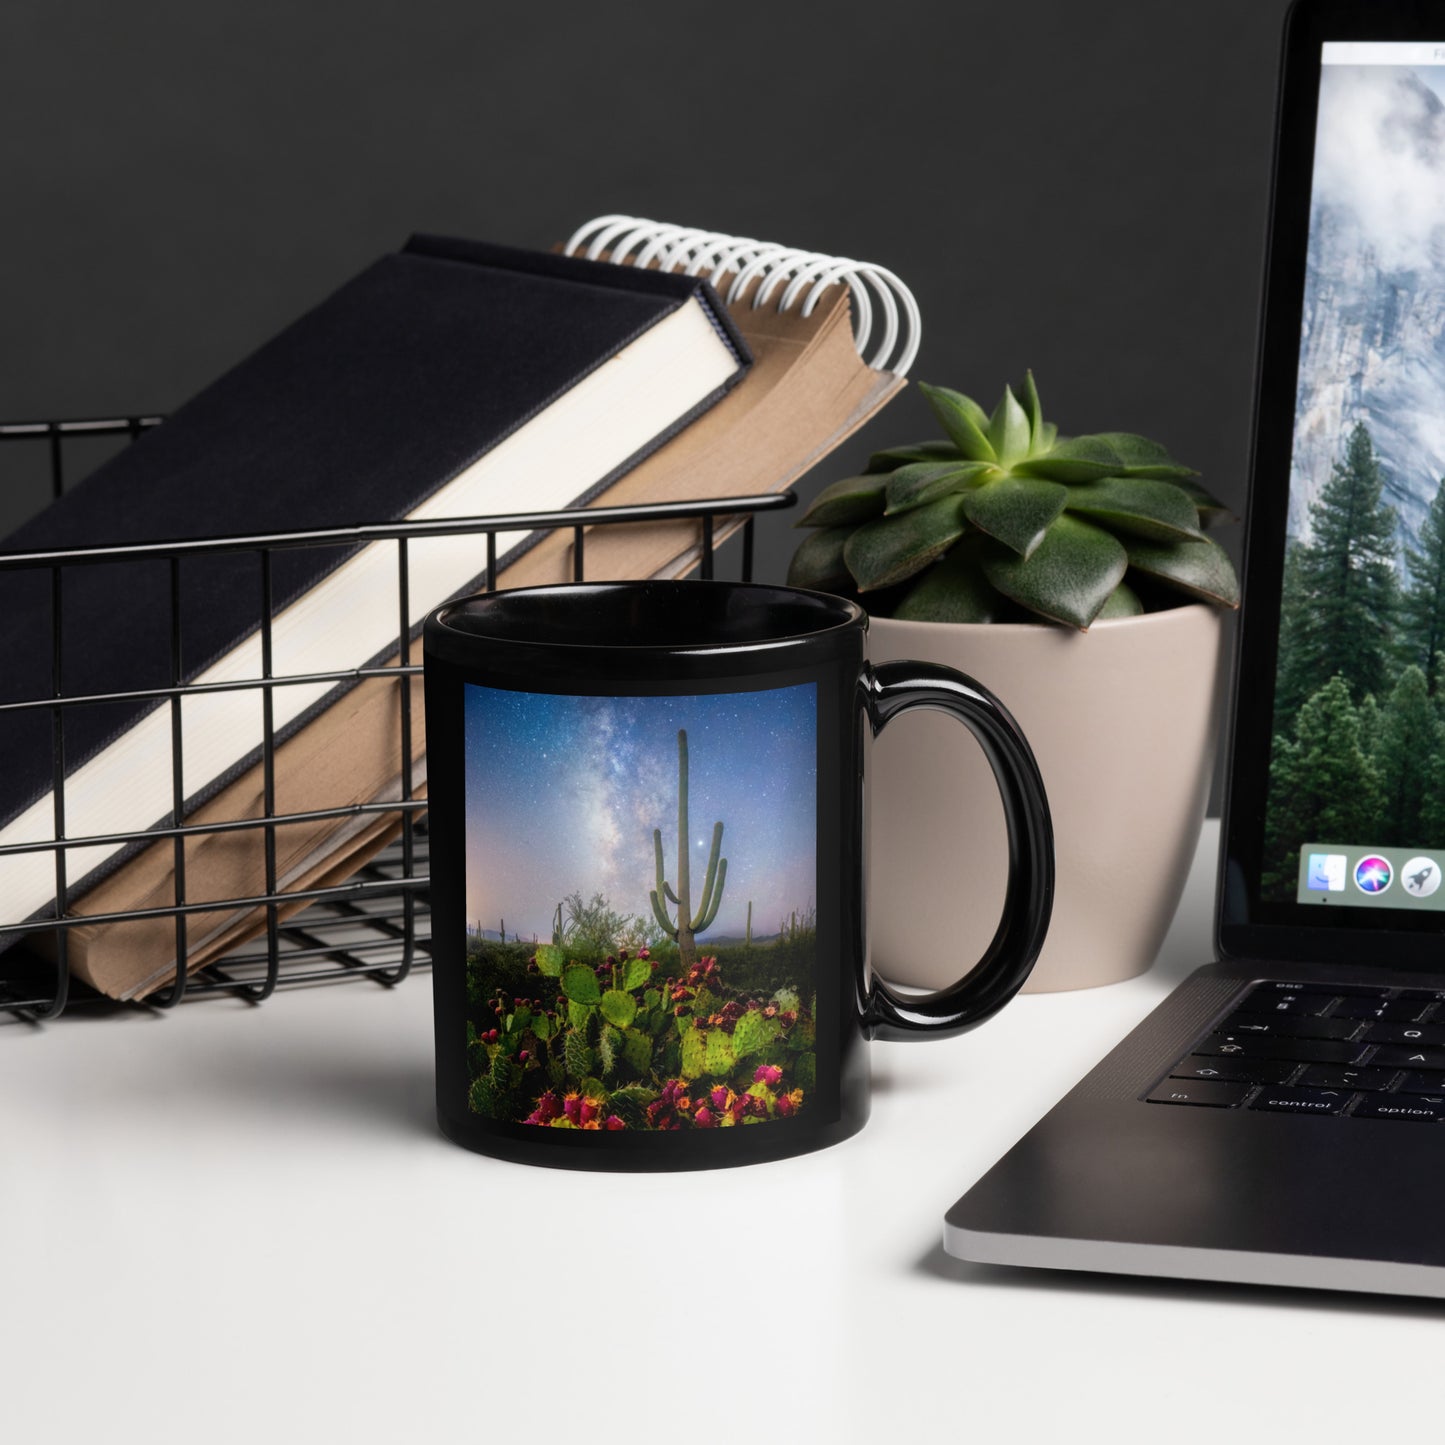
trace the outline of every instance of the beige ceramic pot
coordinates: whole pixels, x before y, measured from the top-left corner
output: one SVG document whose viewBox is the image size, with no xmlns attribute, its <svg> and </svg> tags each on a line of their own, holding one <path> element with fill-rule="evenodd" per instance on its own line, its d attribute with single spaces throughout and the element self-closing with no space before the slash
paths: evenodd
<svg viewBox="0 0 1445 1445">
<path fill-rule="evenodd" d="M 1203 604 L 1095 624 L 1086 634 L 1048 625 L 955 625 L 872 619 L 868 647 L 872 663 L 908 657 L 945 664 L 976 678 L 1007 706 L 1032 744 L 1046 786 L 1055 830 L 1058 884 L 1049 936 L 1025 991 L 1042 992 L 1086 987 L 1131 978 L 1153 962 L 1180 898 L 1206 806 L 1215 740 L 1221 630 L 1220 612 Z M 927 711 L 898 720 L 874 742 L 869 767 L 869 936 L 874 965 L 891 980 L 933 989 L 958 978 L 961 963 L 980 957 L 998 923 L 1005 885 L 1006 846 L 1001 805 L 989 766 L 966 732 L 944 715 Z"/>
</svg>

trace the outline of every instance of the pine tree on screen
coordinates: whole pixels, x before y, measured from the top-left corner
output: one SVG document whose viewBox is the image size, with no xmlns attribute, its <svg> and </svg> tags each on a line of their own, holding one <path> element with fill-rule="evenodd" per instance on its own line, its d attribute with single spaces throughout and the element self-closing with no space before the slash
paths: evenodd
<svg viewBox="0 0 1445 1445">
<path fill-rule="evenodd" d="M 1292 737 L 1281 734 L 1274 739 L 1269 806 L 1266 820 L 1264 890 L 1268 895 L 1293 897 L 1299 867 L 1300 845 L 1306 841 L 1345 843 L 1372 837 L 1381 810 L 1382 796 L 1377 767 L 1362 745 L 1359 717 L 1343 677 L 1336 675 L 1300 708 Z"/>
<path fill-rule="evenodd" d="M 1399 633 L 1403 658 L 1423 669 L 1432 698 L 1440 691 L 1442 656 L 1445 652 L 1445 479 L 1441 481 L 1419 533 L 1419 550 L 1406 546 L 1405 557 L 1411 580 L 1401 602 Z"/>
<path fill-rule="evenodd" d="M 1372 759 L 1379 776 L 1383 806 L 1378 825 L 1367 835 L 1373 844 L 1420 847 L 1430 844 L 1424 829 L 1424 812 L 1441 744 L 1441 725 L 1428 692 L 1425 676 L 1419 666 L 1408 665 L 1382 708 L 1378 743 Z"/>
<path fill-rule="evenodd" d="M 1383 693 L 1389 684 L 1390 631 L 1399 605 L 1399 589 L 1394 570 L 1396 514 L 1383 500 L 1383 475 L 1366 426 L 1357 422 L 1349 437 L 1344 454 L 1310 510 L 1311 538 L 1295 548 L 1283 603 L 1279 676 L 1275 715 L 1284 722 L 1336 675 L 1342 678 L 1355 702 L 1372 693 Z"/>
</svg>

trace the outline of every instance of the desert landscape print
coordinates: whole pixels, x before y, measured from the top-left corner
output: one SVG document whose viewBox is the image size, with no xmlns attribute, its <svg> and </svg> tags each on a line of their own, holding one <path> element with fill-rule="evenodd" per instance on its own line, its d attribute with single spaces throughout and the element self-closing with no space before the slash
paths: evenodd
<svg viewBox="0 0 1445 1445">
<path fill-rule="evenodd" d="M 658 697 L 602 697 L 513 692 L 470 685 L 465 689 L 468 1108 L 498 1121 L 556 1129 L 621 1131 L 731 1128 L 796 1117 L 808 1109 L 816 1086 L 816 688 L 809 684 L 754 692 Z"/>
</svg>

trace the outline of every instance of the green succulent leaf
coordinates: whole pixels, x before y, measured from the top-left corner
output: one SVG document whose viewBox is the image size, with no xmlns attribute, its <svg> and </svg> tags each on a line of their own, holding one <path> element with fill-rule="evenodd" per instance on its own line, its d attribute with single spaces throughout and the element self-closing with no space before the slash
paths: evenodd
<svg viewBox="0 0 1445 1445">
<path fill-rule="evenodd" d="M 1140 615 L 1145 611 L 1142 602 L 1138 596 L 1125 582 L 1120 582 L 1096 617 L 1097 621 Z"/>
<path fill-rule="evenodd" d="M 1044 422 L 1039 435 L 1040 438 L 1036 450 L 1041 452 L 1050 450 L 1055 446 L 1058 436 L 1058 428 L 1056 424 L 1049 422 Z"/>
<path fill-rule="evenodd" d="M 645 1074 L 650 1066 L 652 1049 L 652 1044 L 648 1035 L 637 1030 L 627 1030 L 623 1036 L 623 1056 L 627 1064 L 640 1075 Z"/>
<path fill-rule="evenodd" d="M 539 971 L 545 976 L 556 978 L 561 976 L 565 960 L 565 952 L 560 946 L 549 944 L 537 945 L 536 958 Z"/>
<path fill-rule="evenodd" d="M 965 495 L 962 505 L 965 518 L 980 530 L 1004 544 L 1024 558 L 1028 557 L 1040 543 L 1050 525 L 1065 508 L 1071 489 L 1059 483 L 1030 478 L 1003 477 Z"/>
<path fill-rule="evenodd" d="M 1038 452 L 1042 447 L 1042 437 L 1045 424 L 1039 395 L 1033 373 L 1031 369 L 1026 372 L 1023 390 L 1023 405 L 1029 419 L 1031 452 Z"/>
<path fill-rule="evenodd" d="M 726 1076 L 735 1068 L 737 1061 L 729 1034 L 721 1028 L 706 1030 L 705 1058 L 704 1065 L 706 1073 L 715 1076 Z"/>
<path fill-rule="evenodd" d="M 1197 509 L 1187 494 L 1174 483 L 1135 476 L 1105 478 L 1067 488 L 1067 510 L 1096 521 L 1110 530 L 1165 542 L 1199 539 Z"/>
<path fill-rule="evenodd" d="M 1174 484 L 1186 493 L 1197 510 L 1201 527 L 1208 528 L 1219 523 L 1238 520 L 1235 514 L 1221 501 L 1196 481 L 1186 478 L 1176 480 Z"/>
<path fill-rule="evenodd" d="M 1014 394 L 1011 387 L 1007 386 L 990 419 L 987 437 L 998 459 L 1005 463 L 1024 457 L 1029 453 L 1031 438 L 1031 426 L 1029 416 Z"/>
<path fill-rule="evenodd" d="M 871 454 L 866 469 L 867 473 L 890 472 L 900 465 L 919 462 L 929 462 L 960 461 L 965 459 L 953 442 L 931 440 L 884 449 Z"/>
<path fill-rule="evenodd" d="M 618 989 L 610 989 L 601 996 L 600 1011 L 609 1024 L 623 1029 L 633 1022 L 637 1012 L 637 1002 L 630 994 Z"/>
<path fill-rule="evenodd" d="M 1093 436 L 1082 436 L 1057 442 L 1049 451 L 1016 462 L 1013 469 L 1016 475 L 1033 477 L 1073 484 L 1094 481 L 1106 476 L 1119 475 L 1126 464 L 1109 444 Z"/>
<path fill-rule="evenodd" d="M 569 1027 L 585 1034 L 595 1010 L 594 1006 L 568 999 L 567 1008 Z"/>
<path fill-rule="evenodd" d="M 883 513 L 887 475 L 871 475 L 844 478 L 827 486 L 814 500 L 794 526 L 801 527 L 830 527 L 864 521 Z"/>
<path fill-rule="evenodd" d="M 998 474 L 998 468 L 990 463 L 977 462 L 963 463 L 939 463 L 911 464 L 901 467 L 893 473 L 887 485 L 885 515 L 894 516 L 959 491 L 991 474 Z"/>
<path fill-rule="evenodd" d="M 996 461 L 997 454 L 987 435 L 990 424 L 990 418 L 977 403 L 963 394 L 944 387 L 936 387 L 920 382 L 918 386 L 944 430 L 965 459 L 979 461 Z"/>
<path fill-rule="evenodd" d="M 596 1061 L 600 1072 L 605 1079 L 613 1073 L 621 1052 L 622 1037 L 618 1030 L 609 1024 L 604 1024 L 600 1030 L 596 1052 Z"/>
<path fill-rule="evenodd" d="M 573 964 L 564 970 L 561 981 L 561 990 L 570 1001 L 585 1005 L 592 1005 L 600 1002 L 601 994 L 596 975 L 589 966 Z"/>
<path fill-rule="evenodd" d="M 752 1010 L 742 1015 L 737 1021 L 732 1035 L 731 1046 L 736 1059 L 741 1060 L 772 1042 L 782 1031 L 783 1025 L 777 1018 L 767 1019 L 759 1010 Z"/>
<path fill-rule="evenodd" d="M 844 558 L 844 546 L 857 528 L 851 525 L 819 529 L 807 535 L 796 549 L 788 568 L 787 581 L 790 586 L 823 591 L 852 585 L 852 578 Z"/>
<path fill-rule="evenodd" d="M 845 561 L 861 592 L 895 585 L 914 575 L 939 557 L 962 535 L 964 528 L 958 496 L 949 496 L 894 518 L 883 518 L 859 527 L 848 540 L 844 549 Z"/>
<path fill-rule="evenodd" d="M 928 569 L 890 614 L 897 620 L 928 622 L 987 623 L 996 620 L 1002 599 L 982 573 L 977 550 L 965 541 Z"/>
<path fill-rule="evenodd" d="M 563 1043 L 563 1060 L 567 1075 L 572 1079 L 579 1079 L 587 1075 L 593 1066 L 594 1054 L 581 1035 L 575 1031 L 566 1033 Z"/>
<path fill-rule="evenodd" d="M 1233 565 L 1224 550 L 1210 538 L 1202 537 L 1197 540 L 1169 544 L 1131 540 L 1128 545 L 1128 559 L 1131 566 L 1174 587 L 1200 598 L 1236 608 L 1239 602 L 1239 585 Z"/>
<path fill-rule="evenodd" d="M 1130 559 L 1122 543 L 1107 532 L 1065 513 L 1057 518 L 1031 556 L 1026 560 L 999 543 L 984 546 L 981 557 L 984 574 L 996 589 L 1020 605 L 1047 618 L 1087 630 L 1123 578 Z"/>
<path fill-rule="evenodd" d="M 1135 434 L 1119 432 L 1095 433 L 1094 439 L 1112 448 L 1123 464 L 1120 474 L 1126 476 L 1170 480 L 1193 477 L 1197 472 L 1177 462 L 1161 444 Z"/>
<path fill-rule="evenodd" d="M 638 989 L 650 980 L 654 965 L 649 959 L 633 956 L 626 961 L 622 986 L 629 991 Z"/>
<path fill-rule="evenodd" d="M 707 1050 L 707 1032 L 699 1028 L 689 1028 L 681 1037 L 681 1050 L 680 1073 L 684 1079 L 695 1079 L 704 1072 Z"/>
</svg>

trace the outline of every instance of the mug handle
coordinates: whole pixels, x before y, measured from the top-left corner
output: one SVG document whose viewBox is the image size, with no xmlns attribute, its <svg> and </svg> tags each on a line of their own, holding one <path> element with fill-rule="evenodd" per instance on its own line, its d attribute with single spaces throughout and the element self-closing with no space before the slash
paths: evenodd
<svg viewBox="0 0 1445 1445">
<path fill-rule="evenodd" d="M 1054 854 L 1051 818 L 1042 779 L 1029 746 L 1006 709 L 980 684 L 951 668 L 910 660 L 863 667 L 859 685 L 859 704 L 875 736 L 897 715 L 916 708 L 931 708 L 951 714 L 974 734 L 996 776 L 1005 812 L 1009 860 L 1006 897 L 999 926 L 980 961 L 951 987 L 922 995 L 902 994 L 873 972 L 866 985 L 863 1000 L 863 1029 L 868 1038 L 888 1040 L 952 1036 L 978 1025 L 1007 1003 L 1024 983 L 1042 947 L 1051 913 L 1054 889 Z"/>
</svg>

